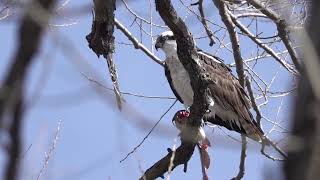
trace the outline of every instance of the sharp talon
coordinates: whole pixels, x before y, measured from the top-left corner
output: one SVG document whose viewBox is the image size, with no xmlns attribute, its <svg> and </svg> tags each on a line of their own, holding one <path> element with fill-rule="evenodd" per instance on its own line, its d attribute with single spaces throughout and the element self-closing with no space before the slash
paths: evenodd
<svg viewBox="0 0 320 180">
<path fill-rule="evenodd" d="M 187 170 L 187 163 L 185 163 L 184 166 L 183 170 L 186 174 Z"/>
</svg>

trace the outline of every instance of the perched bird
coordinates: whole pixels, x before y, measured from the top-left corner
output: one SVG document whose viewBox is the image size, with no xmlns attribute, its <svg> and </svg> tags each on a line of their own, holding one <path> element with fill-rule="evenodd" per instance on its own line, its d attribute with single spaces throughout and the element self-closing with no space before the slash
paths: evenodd
<svg viewBox="0 0 320 180">
<path fill-rule="evenodd" d="M 201 65 L 207 72 L 213 83 L 208 86 L 212 97 L 210 97 L 213 101 L 213 106 L 210 106 L 209 112 L 205 115 L 204 120 L 213 124 L 219 125 L 242 134 L 256 141 L 261 142 L 264 138 L 264 133 L 253 117 L 250 111 L 251 106 L 249 98 L 236 77 L 231 73 L 231 69 L 225 65 L 221 59 L 217 57 L 197 49 L 199 60 Z M 194 93 L 191 86 L 190 81 L 189 74 L 181 63 L 177 54 L 177 43 L 174 34 L 170 31 L 163 32 L 157 39 L 155 46 L 156 50 L 161 49 L 164 51 L 166 57 L 165 62 L 165 74 L 173 92 L 179 101 L 187 108 L 193 104 L 193 97 Z"/>
</svg>

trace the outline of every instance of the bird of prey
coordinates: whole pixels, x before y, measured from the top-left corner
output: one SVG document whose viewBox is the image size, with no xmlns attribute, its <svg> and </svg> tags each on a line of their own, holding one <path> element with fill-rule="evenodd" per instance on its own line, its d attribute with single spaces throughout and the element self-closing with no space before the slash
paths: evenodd
<svg viewBox="0 0 320 180">
<path fill-rule="evenodd" d="M 225 65 L 221 59 L 205 52 L 197 48 L 198 55 L 201 66 L 205 69 L 213 83 L 209 84 L 208 88 L 212 97 L 210 97 L 213 101 L 213 106 L 210 106 L 209 112 L 204 116 L 204 120 L 213 124 L 222 126 L 228 129 L 242 134 L 256 141 L 261 142 L 264 140 L 264 134 L 262 130 L 255 120 L 250 112 L 251 104 L 249 98 L 237 79 L 232 73 L 230 68 Z M 189 74 L 181 63 L 177 54 L 177 43 L 174 34 L 170 31 L 164 32 L 157 38 L 155 46 L 156 50 L 161 49 L 164 51 L 166 57 L 165 62 L 165 74 L 173 92 L 179 101 L 187 108 L 193 104 L 193 96 L 194 94 L 190 82 Z"/>
</svg>

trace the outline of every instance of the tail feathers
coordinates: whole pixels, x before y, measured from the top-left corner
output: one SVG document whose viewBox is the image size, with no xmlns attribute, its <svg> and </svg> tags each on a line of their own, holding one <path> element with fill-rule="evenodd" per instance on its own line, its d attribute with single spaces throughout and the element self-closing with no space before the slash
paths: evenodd
<svg viewBox="0 0 320 180">
<path fill-rule="evenodd" d="M 254 121 L 249 121 L 251 122 L 246 121 L 242 123 L 244 128 L 245 132 L 244 134 L 249 138 L 253 140 L 258 142 L 267 146 L 270 146 L 270 141 L 265 135 L 263 131 L 258 124 Z"/>
<path fill-rule="evenodd" d="M 219 125 L 224 127 L 232 131 L 235 131 L 239 133 L 244 135 L 253 140 L 261 143 L 265 143 L 265 145 L 269 145 L 271 143 L 265 138 L 263 130 L 260 127 L 254 120 L 247 120 L 243 119 L 237 120 L 224 120 L 220 118 L 220 117 L 216 115 L 215 117 L 209 117 L 205 118 L 206 121 L 216 125 Z"/>
</svg>

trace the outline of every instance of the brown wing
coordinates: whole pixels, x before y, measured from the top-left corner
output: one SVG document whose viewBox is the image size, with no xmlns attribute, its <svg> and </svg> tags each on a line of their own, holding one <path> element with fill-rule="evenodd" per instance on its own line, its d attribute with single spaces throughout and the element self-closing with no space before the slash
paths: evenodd
<svg viewBox="0 0 320 180">
<path fill-rule="evenodd" d="M 238 127 L 237 123 L 232 121 L 233 125 L 226 128 L 250 135 L 256 135 L 259 137 L 250 137 L 256 139 L 260 139 L 264 134 L 260 127 L 256 123 L 250 112 L 251 105 L 248 97 L 244 90 L 240 84 L 237 78 L 232 75 L 231 71 L 222 61 L 215 57 L 201 54 L 199 54 L 202 64 L 208 72 L 211 79 L 215 82 L 209 86 L 213 100 L 222 107 L 225 111 L 231 111 L 238 115 L 241 126 L 242 127 Z M 223 123 L 227 123 L 223 126 L 225 126 L 229 124 L 228 120 L 222 120 L 220 116 L 216 118 L 211 120 L 216 124 Z M 224 122 L 217 122 L 219 118 Z"/>
</svg>

